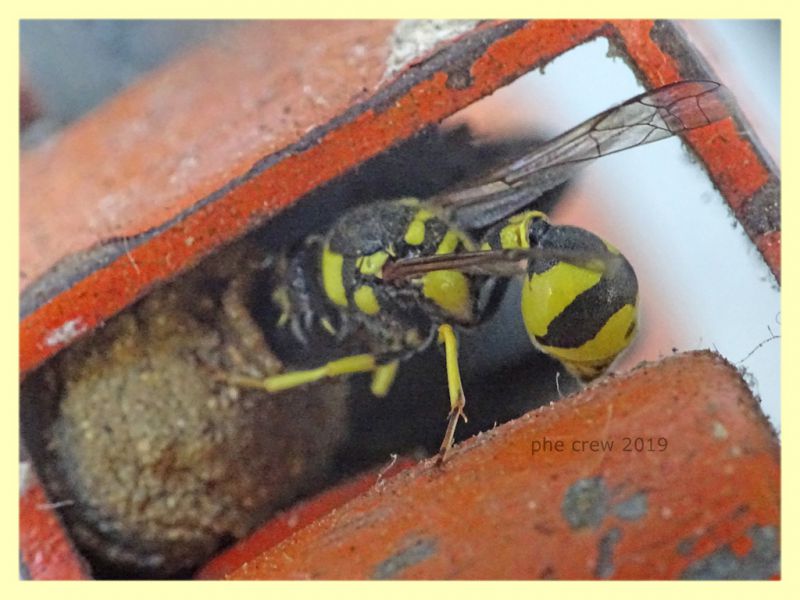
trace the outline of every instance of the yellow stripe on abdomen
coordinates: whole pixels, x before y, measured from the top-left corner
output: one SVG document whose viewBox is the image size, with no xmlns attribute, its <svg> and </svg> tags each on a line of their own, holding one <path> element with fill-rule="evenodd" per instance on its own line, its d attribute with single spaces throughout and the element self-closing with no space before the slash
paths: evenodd
<svg viewBox="0 0 800 600">
<path fill-rule="evenodd" d="M 567 263 L 561 262 L 542 273 L 536 273 L 529 277 L 523 287 L 521 308 L 526 328 L 532 340 L 535 336 L 542 337 L 546 335 L 551 322 L 563 312 L 565 308 L 573 302 L 577 296 L 596 285 L 600 280 L 603 274 Z"/>
<path fill-rule="evenodd" d="M 348 305 L 343 278 L 343 267 L 344 259 L 343 255 L 333 252 L 326 244 L 323 249 L 321 261 L 321 268 L 324 291 L 330 300 L 339 306 L 346 307 Z"/>
<path fill-rule="evenodd" d="M 636 305 L 626 304 L 610 317 L 598 332 L 595 337 L 576 348 L 561 348 L 550 346 L 545 346 L 533 340 L 540 349 L 563 363 L 574 372 L 580 373 L 584 378 L 598 367 L 607 367 L 631 342 L 635 330 L 637 315 Z"/>
</svg>

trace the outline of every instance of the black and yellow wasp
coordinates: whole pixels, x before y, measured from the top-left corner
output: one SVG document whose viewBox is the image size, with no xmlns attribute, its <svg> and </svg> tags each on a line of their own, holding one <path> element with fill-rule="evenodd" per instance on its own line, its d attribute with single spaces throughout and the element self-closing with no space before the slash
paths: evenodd
<svg viewBox="0 0 800 600">
<path fill-rule="evenodd" d="M 638 289 L 634 268 L 614 246 L 582 228 L 551 224 L 543 213 L 528 208 L 540 195 L 566 181 L 582 166 L 599 157 L 666 138 L 725 118 L 728 114 L 726 89 L 712 81 L 683 81 L 646 92 L 593 117 L 515 161 L 462 188 L 421 201 L 407 197 L 354 207 L 340 216 L 323 236 L 311 236 L 280 259 L 280 283 L 272 293 L 272 300 L 281 310 L 280 326 L 286 328 L 297 343 L 313 349 L 322 345 L 333 350 L 334 358 L 321 364 L 260 379 L 235 375 L 225 376 L 230 384 L 277 392 L 327 378 L 359 373 L 372 373 L 371 391 L 379 397 L 388 394 L 400 362 L 427 347 L 436 339 L 444 345 L 451 410 L 439 458 L 443 460 L 453 441 L 456 424 L 464 415 L 465 398 L 459 373 L 456 328 L 474 327 L 489 317 L 495 304 L 499 278 L 523 276 L 521 307 L 524 323 L 532 343 L 586 383 L 602 374 L 636 336 Z"/>
</svg>

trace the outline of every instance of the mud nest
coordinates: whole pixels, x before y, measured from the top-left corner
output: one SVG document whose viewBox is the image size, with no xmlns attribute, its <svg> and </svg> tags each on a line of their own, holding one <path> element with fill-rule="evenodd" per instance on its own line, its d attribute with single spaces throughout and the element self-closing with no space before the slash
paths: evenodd
<svg viewBox="0 0 800 600">
<path fill-rule="evenodd" d="M 238 253 L 205 270 L 203 275 L 158 291 L 64 354 L 46 376 L 51 394 L 38 390 L 39 405 L 49 396 L 51 416 L 39 466 L 50 496 L 61 505 L 61 513 L 81 550 L 110 575 L 168 576 L 187 572 L 213 554 L 224 543 L 243 536 L 266 517 L 302 493 L 319 487 L 347 430 L 346 384 L 337 381 L 276 395 L 240 390 L 219 380 L 221 372 L 260 376 L 277 372 L 281 366 L 268 349 L 261 331 L 251 319 L 246 300 L 252 292 L 250 274 L 257 269 Z M 229 266 L 237 274 L 229 279 L 224 271 Z"/>
</svg>

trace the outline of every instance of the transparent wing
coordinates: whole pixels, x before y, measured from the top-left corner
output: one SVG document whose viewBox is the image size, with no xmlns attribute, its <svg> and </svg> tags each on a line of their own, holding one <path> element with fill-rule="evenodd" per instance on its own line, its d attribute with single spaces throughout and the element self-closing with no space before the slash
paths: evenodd
<svg viewBox="0 0 800 600">
<path fill-rule="evenodd" d="M 642 94 L 597 115 L 550 141 L 510 164 L 493 172 L 466 188 L 446 193 L 432 198 L 430 202 L 444 209 L 449 219 L 465 229 L 478 229 L 495 223 L 527 206 L 542 194 L 567 180 L 581 167 L 600 157 L 670 137 L 676 134 L 708 125 L 729 116 L 730 95 L 726 88 L 715 82 L 695 80 L 671 84 Z"/>
<path fill-rule="evenodd" d="M 384 281 L 393 282 L 417 278 L 429 272 L 443 270 L 453 270 L 469 274 L 508 277 L 524 274 L 528 272 L 532 260 L 558 260 L 603 273 L 623 260 L 618 254 L 592 252 L 577 250 L 542 248 L 528 248 L 523 249 L 491 250 L 415 257 L 389 262 L 383 268 L 382 274 Z"/>
</svg>

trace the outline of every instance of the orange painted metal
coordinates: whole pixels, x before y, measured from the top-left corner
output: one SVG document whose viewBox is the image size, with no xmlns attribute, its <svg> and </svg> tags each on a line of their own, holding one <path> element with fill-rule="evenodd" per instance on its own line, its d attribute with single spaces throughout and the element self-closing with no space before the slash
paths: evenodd
<svg viewBox="0 0 800 600">
<path fill-rule="evenodd" d="M 781 255 L 781 231 L 768 231 L 757 239 L 757 246 L 767 262 L 771 266 L 779 281 L 780 281 Z"/>
<path fill-rule="evenodd" d="M 780 225 L 773 230 L 760 231 L 748 226 L 747 209 L 757 193 L 778 178 L 771 163 L 753 142 L 749 127 L 737 113 L 735 119 L 723 121 L 707 128 L 688 132 L 684 138 L 697 154 L 712 180 L 745 227 L 753 242 L 758 247 L 776 278 L 780 281 Z M 648 87 L 656 87 L 669 83 L 698 76 L 713 77 L 704 64 L 699 64 L 701 57 L 689 54 L 687 48 L 681 46 L 681 32 L 672 27 L 660 27 L 658 22 L 647 20 L 615 21 L 613 23 L 623 47 L 623 52 Z"/>
<path fill-rule="evenodd" d="M 40 580 L 66 580 L 89 579 L 88 572 L 82 560 L 78 556 L 48 502 L 43 489 L 37 482 L 32 482 L 20 497 L 20 548 L 21 558 L 30 578 Z"/>
<path fill-rule="evenodd" d="M 374 487 L 380 487 L 390 478 L 413 465 L 414 461 L 402 457 L 381 470 L 365 474 L 320 494 L 312 499 L 301 502 L 275 517 L 251 535 L 216 557 L 201 569 L 194 577 L 200 579 L 222 579 L 250 560 L 257 559 L 259 555 L 271 548 L 301 529 Z"/>
<path fill-rule="evenodd" d="M 773 578 L 778 576 L 780 501 L 779 447 L 775 436 L 739 373 L 715 354 L 698 352 L 669 358 L 655 365 L 645 365 L 623 377 L 608 379 L 554 405 L 536 411 L 461 444 L 442 468 L 431 460 L 411 468 L 294 534 L 230 574 L 230 579 L 355 579 L 378 578 L 429 579 L 572 579 Z"/>
</svg>

